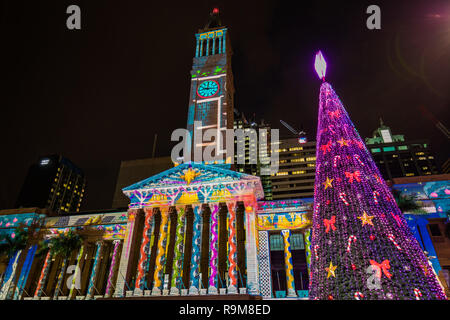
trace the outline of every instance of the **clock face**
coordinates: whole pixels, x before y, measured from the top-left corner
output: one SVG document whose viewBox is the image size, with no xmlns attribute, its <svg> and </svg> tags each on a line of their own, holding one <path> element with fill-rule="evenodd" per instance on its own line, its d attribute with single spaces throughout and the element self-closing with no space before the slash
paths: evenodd
<svg viewBox="0 0 450 320">
<path fill-rule="evenodd" d="M 211 80 L 207 80 L 209 81 L 205 81 L 200 84 L 197 90 L 197 93 L 200 97 L 205 98 L 210 97 L 214 95 L 218 92 L 219 88 L 219 84 L 215 81 Z"/>
</svg>

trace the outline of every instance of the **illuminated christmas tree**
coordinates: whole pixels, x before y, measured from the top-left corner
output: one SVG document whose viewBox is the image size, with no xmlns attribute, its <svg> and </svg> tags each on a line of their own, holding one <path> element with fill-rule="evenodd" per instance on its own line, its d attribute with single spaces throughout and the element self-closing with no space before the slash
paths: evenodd
<svg viewBox="0 0 450 320">
<path fill-rule="evenodd" d="M 386 183 L 338 97 L 329 83 L 325 82 L 326 63 L 320 51 L 316 56 L 316 70 L 323 82 L 320 89 L 319 111 L 317 135 L 316 170 L 314 202 L 310 288 L 309 299 L 424 299 L 447 299 L 437 279 L 417 241 L 412 234 Z"/>
</svg>

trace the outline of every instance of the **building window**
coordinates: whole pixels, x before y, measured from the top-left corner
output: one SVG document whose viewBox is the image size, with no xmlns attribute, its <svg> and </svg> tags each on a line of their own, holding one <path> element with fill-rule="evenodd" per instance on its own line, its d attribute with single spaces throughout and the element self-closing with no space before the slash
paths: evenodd
<svg viewBox="0 0 450 320">
<path fill-rule="evenodd" d="M 395 151 L 395 147 L 383 147 L 383 151 L 388 152 Z"/>
<path fill-rule="evenodd" d="M 408 146 L 398 146 L 398 150 L 407 150 L 408 148 Z"/>
<path fill-rule="evenodd" d="M 433 236 L 442 236 L 440 229 L 438 224 L 429 224 L 429 229 L 432 237 Z"/>
<path fill-rule="evenodd" d="M 372 147 L 371 152 L 376 153 L 381 152 L 380 148 L 373 148 Z"/>
<path fill-rule="evenodd" d="M 290 238 L 291 244 L 291 249 L 294 250 L 301 250 L 305 249 L 304 244 L 303 234 L 301 233 L 293 233 Z"/>
<path fill-rule="evenodd" d="M 270 245 L 270 250 L 273 251 L 284 251 L 284 247 L 283 238 L 281 234 L 273 234 L 272 236 L 271 234 L 269 239 Z"/>
</svg>

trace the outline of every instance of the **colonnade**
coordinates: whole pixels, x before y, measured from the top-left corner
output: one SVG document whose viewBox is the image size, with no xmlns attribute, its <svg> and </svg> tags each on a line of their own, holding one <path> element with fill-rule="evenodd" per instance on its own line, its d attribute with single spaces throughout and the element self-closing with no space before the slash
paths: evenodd
<svg viewBox="0 0 450 320">
<path fill-rule="evenodd" d="M 32 296 L 34 300 L 45 299 L 51 299 L 55 300 L 66 299 L 75 299 L 82 298 L 88 300 L 93 299 L 94 296 L 111 297 L 114 292 L 114 284 L 118 276 L 117 272 L 122 240 L 117 240 L 109 241 L 101 240 L 94 243 L 84 243 L 78 251 L 74 260 L 69 257 L 61 259 L 53 256 L 50 250 L 46 253 L 39 275 L 35 290 Z M 101 294 L 95 284 L 102 283 L 106 280 L 106 285 L 102 286 L 104 294 Z M 68 270 L 69 264 L 72 260 L 74 264 L 74 270 Z M 106 252 L 107 242 L 112 242 L 107 250 Z M 71 282 L 69 273 L 73 271 Z M 86 292 L 86 294 L 80 294 L 80 292 Z"/>
<path fill-rule="evenodd" d="M 210 33 L 207 33 L 206 36 L 198 34 L 196 36 L 196 52 L 195 56 L 198 57 L 207 56 L 217 54 L 222 54 L 226 52 L 226 30 L 220 30 L 214 33 L 212 37 L 210 37 Z M 216 43 L 217 45 L 217 51 L 216 48 Z"/>
<path fill-rule="evenodd" d="M 127 274 L 120 288 L 119 280 L 115 296 L 123 296 L 123 290 L 128 295 L 140 296 L 145 295 L 169 295 L 228 294 L 247 293 L 247 288 L 254 294 L 258 292 L 258 271 L 256 251 L 256 240 L 254 204 L 246 203 L 244 207 L 244 213 L 238 218 L 236 201 L 228 201 L 226 205 L 227 212 L 225 218 L 219 202 L 206 204 L 194 204 L 190 206 L 161 206 L 157 208 L 144 208 L 143 227 L 139 229 L 136 224 L 136 210 L 129 213 L 128 232 L 125 240 L 120 269 Z M 142 237 L 142 242 L 136 242 L 134 262 L 131 242 Z M 222 260 L 219 267 L 219 250 Z M 129 269 L 136 265 L 136 270 Z M 238 238 L 238 230 L 241 234 Z"/>
</svg>

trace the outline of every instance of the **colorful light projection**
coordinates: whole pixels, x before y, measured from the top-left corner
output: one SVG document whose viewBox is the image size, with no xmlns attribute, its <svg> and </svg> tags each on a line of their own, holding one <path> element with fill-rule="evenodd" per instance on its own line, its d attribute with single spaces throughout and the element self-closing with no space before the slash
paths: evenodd
<svg viewBox="0 0 450 320">
<path fill-rule="evenodd" d="M 159 174 L 137 183 L 123 189 L 124 194 L 130 198 L 130 208 L 157 207 L 169 205 L 184 205 L 200 203 L 221 202 L 234 201 L 239 200 L 243 201 L 247 197 L 256 197 L 260 199 L 264 197 L 262 186 L 259 178 L 257 177 L 217 167 L 194 163 L 184 163 Z"/>
<path fill-rule="evenodd" d="M 421 294 L 420 299 L 426 300 L 446 298 L 435 276 L 430 270 L 428 262 L 418 243 L 410 231 L 402 214 L 398 208 L 388 186 L 381 178 L 381 174 L 339 99 L 330 84 L 324 82 L 321 86 L 320 91 L 316 157 L 317 161 L 313 219 L 310 299 L 416 299 L 417 291 Z M 325 72 L 323 56 L 319 54 L 317 60 L 319 77 L 324 78 Z M 379 280 L 373 285 L 367 285 L 367 280 L 373 275 Z M 370 266 L 376 270 L 375 274 L 366 272 Z"/>
<path fill-rule="evenodd" d="M 264 214 L 258 214 L 257 222 L 257 226 L 259 230 L 275 230 L 292 229 L 307 228 L 311 226 L 312 222 L 307 216 L 305 212 L 286 212 L 288 213 Z"/>
</svg>

